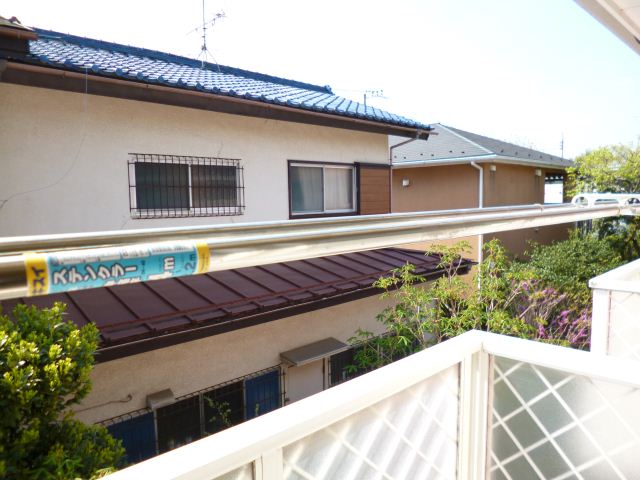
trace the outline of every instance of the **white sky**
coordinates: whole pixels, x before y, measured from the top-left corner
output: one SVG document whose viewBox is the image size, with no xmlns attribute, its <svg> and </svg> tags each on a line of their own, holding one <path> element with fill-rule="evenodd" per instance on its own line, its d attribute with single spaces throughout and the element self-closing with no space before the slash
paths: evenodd
<svg viewBox="0 0 640 480">
<path fill-rule="evenodd" d="M 600 146 L 615 143 L 637 144 L 640 133 L 640 58 L 571 0 L 398 0 L 394 2 L 329 0 L 318 2 L 298 0 L 205 0 L 207 20 L 222 10 L 227 15 L 209 31 L 209 48 L 217 63 L 322 85 L 330 85 L 337 94 L 360 100 L 365 90 L 384 90 L 385 98 L 371 99 L 369 104 L 427 123 L 437 122 L 560 155 L 560 141 L 564 133 L 566 158 Z M 200 31 L 192 31 L 202 23 L 202 0 L 152 1 L 0 0 L 0 16 L 16 16 L 27 25 L 196 57 L 200 50 Z"/>
</svg>

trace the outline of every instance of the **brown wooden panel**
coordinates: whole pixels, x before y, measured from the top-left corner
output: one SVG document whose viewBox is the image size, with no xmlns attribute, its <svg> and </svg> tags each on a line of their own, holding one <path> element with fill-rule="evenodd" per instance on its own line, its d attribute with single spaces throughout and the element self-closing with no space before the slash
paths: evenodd
<svg viewBox="0 0 640 480">
<path fill-rule="evenodd" d="M 360 214 L 371 214 L 390 213 L 390 192 L 389 179 L 390 172 L 389 168 L 372 168 L 361 165 L 358 169 L 359 191 L 359 198 Z"/>
</svg>

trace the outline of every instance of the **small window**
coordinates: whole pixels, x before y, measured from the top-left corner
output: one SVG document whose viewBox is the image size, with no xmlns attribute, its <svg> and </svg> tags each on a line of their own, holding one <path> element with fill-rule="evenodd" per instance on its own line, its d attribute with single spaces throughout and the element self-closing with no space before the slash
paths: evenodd
<svg viewBox="0 0 640 480">
<path fill-rule="evenodd" d="M 243 170 L 238 160 L 217 158 L 142 154 L 132 154 L 129 163 L 130 200 L 132 216 L 136 218 L 151 218 L 240 215 L 244 212 L 244 199 Z"/>
<path fill-rule="evenodd" d="M 350 165 L 318 164 L 298 162 L 291 162 L 289 166 L 290 205 L 291 216 L 312 215 L 326 215 L 350 213 L 356 211 L 355 191 L 355 168 Z"/>
<path fill-rule="evenodd" d="M 329 359 L 329 385 L 334 386 L 359 376 L 367 372 L 367 370 L 360 367 L 356 364 L 355 356 L 360 347 L 356 346 L 357 347 L 352 347 L 345 351 L 332 355 Z"/>
<path fill-rule="evenodd" d="M 563 203 L 564 195 L 564 176 L 561 174 L 554 174 L 548 173 L 545 175 L 544 196 L 544 204 L 558 204 Z"/>
</svg>

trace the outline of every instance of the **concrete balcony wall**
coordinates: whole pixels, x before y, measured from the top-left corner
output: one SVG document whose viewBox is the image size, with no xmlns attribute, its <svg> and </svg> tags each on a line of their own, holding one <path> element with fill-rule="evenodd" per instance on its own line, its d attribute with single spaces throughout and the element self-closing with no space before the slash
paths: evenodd
<svg viewBox="0 0 640 480">
<path fill-rule="evenodd" d="M 593 322 L 591 346 L 592 352 L 603 353 L 616 357 L 640 360 L 640 259 L 594 278 L 589 282 L 593 292 Z"/>
</svg>

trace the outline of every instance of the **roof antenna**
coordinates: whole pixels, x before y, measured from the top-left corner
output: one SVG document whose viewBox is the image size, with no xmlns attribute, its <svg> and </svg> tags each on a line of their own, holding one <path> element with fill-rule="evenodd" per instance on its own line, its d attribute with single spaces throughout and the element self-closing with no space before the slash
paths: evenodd
<svg viewBox="0 0 640 480">
<path fill-rule="evenodd" d="M 560 145 L 561 151 L 561 158 L 564 158 L 564 132 L 562 132 Z"/>
<path fill-rule="evenodd" d="M 227 17 L 224 11 L 220 11 L 215 14 L 213 18 L 207 21 L 206 19 L 205 4 L 205 0 L 202 0 L 202 26 L 195 29 L 191 32 L 201 29 L 202 31 L 202 43 L 200 52 L 197 58 L 201 58 L 201 67 L 204 68 L 207 61 L 209 57 L 217 64 L 210 52 L 207 45 L 207 28 L 209 27 L 213 28 L 217 20 Z"/>
<path fill-rule="evenodd" d="M 367 96 L 369 95 L 370 98 L 388 98 L 384 96 L 384 91 L 381 89 L 377 90 L 365 90 L 363 96 L 365 110 L 367 107 Z"/>
</svg>

